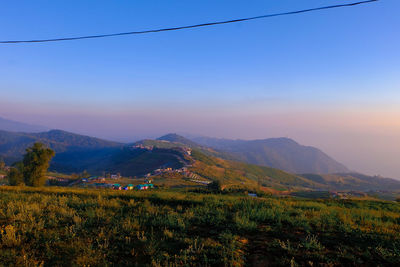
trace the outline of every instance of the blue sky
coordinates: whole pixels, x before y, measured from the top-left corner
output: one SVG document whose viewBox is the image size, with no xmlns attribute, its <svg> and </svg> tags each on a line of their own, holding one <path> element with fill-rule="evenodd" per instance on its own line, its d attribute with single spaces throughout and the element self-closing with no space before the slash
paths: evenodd
<svg viewBox="0 0 400 267">
<path fill-rule="evenodd" d="M 36 44 L 0 45 L 0 116 L 117 140 L 133 140 L 147 136 L 152 137 L 173 131 L 232 138 L 263 138 L 277 136 L 289 136 L 304 144 L 317 146 L 352 168 L 370 173 L 400 177 L 400 170 L 395 159 L 400 148 L 392 145 L 400 138 L 399 113 L 400 115 L 400 34 L 399 0 L 382 0 L 368 5 L 191 30 L 91 40 Z M 0 40 L 31 39 L 119 32 L 193 24 L 349 2 L 315 0 L 243 1 L 96 1 L 10 1 L 0 4 Z"/>
</svg>

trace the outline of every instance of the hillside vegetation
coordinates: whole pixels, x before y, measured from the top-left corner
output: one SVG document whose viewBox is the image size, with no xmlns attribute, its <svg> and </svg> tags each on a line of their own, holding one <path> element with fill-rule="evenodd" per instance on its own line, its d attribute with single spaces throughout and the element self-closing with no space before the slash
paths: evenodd
<svg viewBox="0 0 400 267">
<path fill-rule="evenodd" d="M 192 153 L 194 159 L 196 160 L 191 170 L 203 177 L 213 180 L 220 180 L 224 186 L 231 186 L 235 185 L 239 186 L 256 187 L 258 186 L 271 187 L 275 189 L 280 189 L 309 188 L 317 188 L 319 184 L 299 176 L 295 175 L 276 169 L 239 162 L 230 161 L 208 156 L 196 150 L 195 149 Z"/>
<path fill-rule="evenodd" d="M 49 188 L 35 189 L 2 186 L 0 190 L 0 261 L 3 265 L 32 266 L 104 266 L 108 265 L 127 266 L 323 266 L 394 266 L 400 264 L 400 205 L 394 202 L 310 200 L 241 197 L 225 195 L 207 195 L 183 192 L 126 192 Z"/>
</svg>

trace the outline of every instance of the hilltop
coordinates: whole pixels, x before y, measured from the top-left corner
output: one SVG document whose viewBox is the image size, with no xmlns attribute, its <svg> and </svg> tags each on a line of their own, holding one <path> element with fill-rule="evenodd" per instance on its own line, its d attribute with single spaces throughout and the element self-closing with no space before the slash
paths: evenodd
<svg viewBox="0 0 400 267">
<path fill-rule="evenodd" d="M 175 133 L 169 133 L 171 134 L 167 134 L 156 139 L 159 140 L 167 141 L 171 142 L 185 145 L 192 148 L 199 148 L 200 146 L 199 144 L 188 139 L 182 136 Z"/>
</svg>

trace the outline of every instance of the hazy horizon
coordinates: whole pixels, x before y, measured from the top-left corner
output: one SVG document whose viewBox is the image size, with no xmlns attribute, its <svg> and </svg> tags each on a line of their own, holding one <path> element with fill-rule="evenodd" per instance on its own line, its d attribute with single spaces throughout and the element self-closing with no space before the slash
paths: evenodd
<svg viewBox="0 0 400 267">
<path fill-rule="evenodd" d="M 168 133 L 176 133 L 184 135 L 191 135 L 221 138 L 250 140 L 259 139 L 283 137 L 291 138 L 302 145 L 317 147 L 330 156 L 347 166 L 350 170 L 372 175 L 380 175 L 393 178 L 400 179 L 397 164 L 400 148 L 400 144 L 396 143 L 399 132 L 391 136 L 383 134 L 385 125 L 378 125 L 374 128 L 380 128 L 382 132 L 376 131 L 368 134 L 346 127 L 340 127 L 336 125 L 329 125 L 319 122 L 313 130 L 307 130 L 303 129 L 311 126 L 314 122 L 308 114 L 307 122 L 303 121 L 294 123 L 287 114 L 284 119 L 281 115 L 276 114 L 266 119 L 264 126 L 260 126 L 248 119 L 242 124 L 235 126 L 237 119 L 215 118 L 212 127 L 205 128 L 207 124 L 211 125 L 209 121 L 196 121 L 197 128 L 188 129 L 185 125 L 190 122 L 193 118 L 166 121 L 164 125 L 159 125 L 158 129 L 152 129 L 152 119 L 148 117 L 143 121 L 137 120 L 124 126 L 118 124 L 122 121 L 116 117 L 109 117 L 105 119 L 90 117 L 80 116 L 80 120 L 74 117 L 74 123 L 66 126 L 65 119 L 57 123 L 59 116 L 54 116 L 53 120 L 46 121 L 42 117 L 37 119 L 25 120 L 20 116 L 13 118 L 20 121 L 37 124 L 54 129 L 58 129 L 105 139 L 115 141 L 127 143 L 149 138 L 156 138 Z M 330 133 L 331 127 L 346 128 L 346 131 Z M 300 131 L 294 124 L 302 124 Z M 146 126 L 139 129 L 134 125 L 142 125 Z M 124 118 L 124 121 L 129 121 L 129 118 Z M 178 122 L 185 121 L 184 125 Z M 274 127 L 268 128 L 273 123 Z M 99 128 L 102 124 L 104 129 Z M 314 130 L 319 127 L 320 131 Z M 217 127 L 218 123 L 223 125 Z M 339 144 L 337 140 L 343 141 Z M 245 133 L 252 130 L 252 133 Z M 276 122 L 282 120 L 280 124 Z M 388 153 L 392 153 L 390 158 Z"/>
<path fill-rule="evenodd" d="M 400 27 L 399 1 L 388 0 L 362 6 L 193 30 L 137 36 L 119 37 L 107 39 L 24 45 L 0 45 L 0 117 L 113 140 L 132 141 L 146 137 L 157 137 L 170 132 L 195 134 L 214 137 L 240 139 L 260 139 L 274 137 L 289 137 L 304 145 L 316 146 L 352 170 L 400 179 L 400 49 L 400 36 L 393 33 L 393 29 Z M 196 1 L 140 2 L 96 1 L 74 2 L 24 1 L 18 6 L 11 2 L 4 4 L 0 23 L 10 27 L 0 27 L 1 40 L 42 38 L 105 33 L 184 25 L 321 6 L 327 2 L 317 0 L 297 1 L 279 1 Z M 329 0 L 330 5 L 344 2 Z"/>
</svg>

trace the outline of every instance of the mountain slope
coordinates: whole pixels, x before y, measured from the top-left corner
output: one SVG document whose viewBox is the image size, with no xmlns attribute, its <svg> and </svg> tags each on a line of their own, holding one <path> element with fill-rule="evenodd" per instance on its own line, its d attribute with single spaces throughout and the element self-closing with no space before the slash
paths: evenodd
<svg viewBox="0 0 400 267">
<path fill-rule="evenodd" d="M 172 168 L 176 169 L 184 166 L 190 162 L 181 151 L 174 149 L 160 149 L 156 148 L 151 150 L 127 147 L 115 148 L 104 148 L 100 150 L 96 150 L 75 152 L 65 152 L 60 154 L 53 162 L 51 168 L 60 172 L 81 172 L 86 169 L 90 174 L 100 175 L 104 172 L 111 173 L 119 173 L 124 176 L 141 176 L 160 168 Z M 76 155 L 78 155 L 79 160 L 77 160 Z"/>
<path fill-rule="evenodd" d="M 219 158 L 208 156 L 195 149 L 192 153 L 195 162 L 190 170 L 204 178 L 221 181 L 226 186 L 237 186 L 254 188 L 259 186 L 268 187 L 278 190 L 299 189 L 317 189 L 325 186 L 297 175 L 291 174 L 281 170 L 263 166 L 259 166 L 251 164 L 226 160 Z"/>
<path fill-rule="evenodd" d="M 47 132 L 35 133 L 25 133 L 2 131 L 0 129 L 0 153 L 5 154 L 11 154 L 18 155 L 24 152 L 27 147 L 35 142 L 41 142 L 58 152 L 62 152 L 68 149 L 94 149 L 106 147 L 112 147 L 121 146 L 121 144 L 92 137 L 71 133 L 59 130 L 52 130 Z"/>
<path fill-rule="evenodd" d="M 180 168 L 185 164 L 185 160 L 182 149 L 176 149 L 179 145 L 169 142 L 169 147 L 157 148 L 151 150 L 134 148 L 131 146 L 87 136 L 80 135 L 59 130 L 50 130 L 52 131 L 37 133 L 23 133 L 0 131 L 0 157 L 4 158 L 7 164 L 11 164 L 22 159 L 26 149 L 34 143 L 39 142 L 43 143 L 54 150 L 56 153 L 55 157 L 51 160 L 50 170 L 67 173 L 80 172 L 86 170 L 93 174 L 101 174 L 104 172 L 118 172 L 126 176 L 138 176 L 143 175 L 156 169 L 162 167 Z"/>
<path fill-rule="evenodd" d="M 226 160 L 216 156 L 218 153 L 211 149 L 198 145 L 192 141 L 188 141 L 178 135 L 170 134 L 154 140 L 144 140 L 137 142 L 131 146 L 132 151 L 143 150 L 149 151 L 146 159 L 151 161 L 155 157 L 161 156 L 156 151 L 165 151 L 164 157 L 173 151 L 180 156 L 182 165 L 180 166 L 188 166 L 189 172 L 198 176 L 198 178 L 209 180 L 220 180 L 224 186 L 237 186 L 251 188 L 255 188 L 259 185 L 280 190 L 295 189 L 316 189 L 324 186 L 300 176 L 291 174 L 280 170 L 268 167 L 258 166 L 246 163 Z M 139 159 L 134 155 L 133 157 L 125 157 L 121 164 L 127 166 L 127 162 L 136 163 Z M 192 148 L 190 156 L 185 152 L 188 147 Z M 167 163 L 172 167 L 173 161 Z"/>
<path fill-rule="evenodd" d="M 34 143 L 39 142 L 43 143 L 54 150 L 56 154 L 52 161 L 52 166 L 63 166 L 63 162 L 66 158 L 65 153 L 70 157 L 70 164 L 75 165 L 73 164 L 79 165 L 83 159 L 81 153 L 89 154 L 94 157 L 103 154 L 107 151 L 109 152 L 121 149 L 123 145 L 118 143 L 107 141 L 101 139 L 75 134 L 59 130 L 51 130 L 51 131 L 39 133 L 23 133 L 0 131 L 0 157 L 3 157 L 7 164 L 11 164 L 16 161 L 22 159 L 26 149 Z"/>
<path fill-rule="evenodd" d="M 10 120 L 0 117 L 0 130 L 6 131 L 23 132 L 41 132 L 49 130 L 49 129 L 43 126 L 35 125 L 28 124 Z"/>
<path fill-rule="evenodd" d="M 259 140 L 237 140 L 221 139 L 205 137 L 198 137 L 191 140 L 202 145 L 211 147 L 219 151 L 226 152 L 232 159 L 249 163 L 281 169 L 293 173 L 320 173 L 324 174 L 328 173 L 347 172 L 348 170 L 344 165 L 336 161 L 320 150 L 316 148 L 308 146 L 303 146 L 291 139 L 287 138 L 274 138 Z"/>
<path fill-rule="evenodd" d="M 219 158 L 208 156 L 194 149 L 192 155 L 196 161 L 193 165 L 192 171 L 205 178 L 213 180 L 220 180 L 223 184 L 230 185 L 244 185 L 248 187 L 262 185 L 260 186 L 281 190 L 316 190 L 347 191 L 351 190 L 362 191 L 400 191 L 400 181 L 388 178 L 384 178 L 375 176 L 369 176 L 357 173 L 348 173 L 326 174 L 321 175 L 317 174 L 310 174 L 296 175 L 277 169 L 240 162 L 225 160 Z"/>
</svg>

